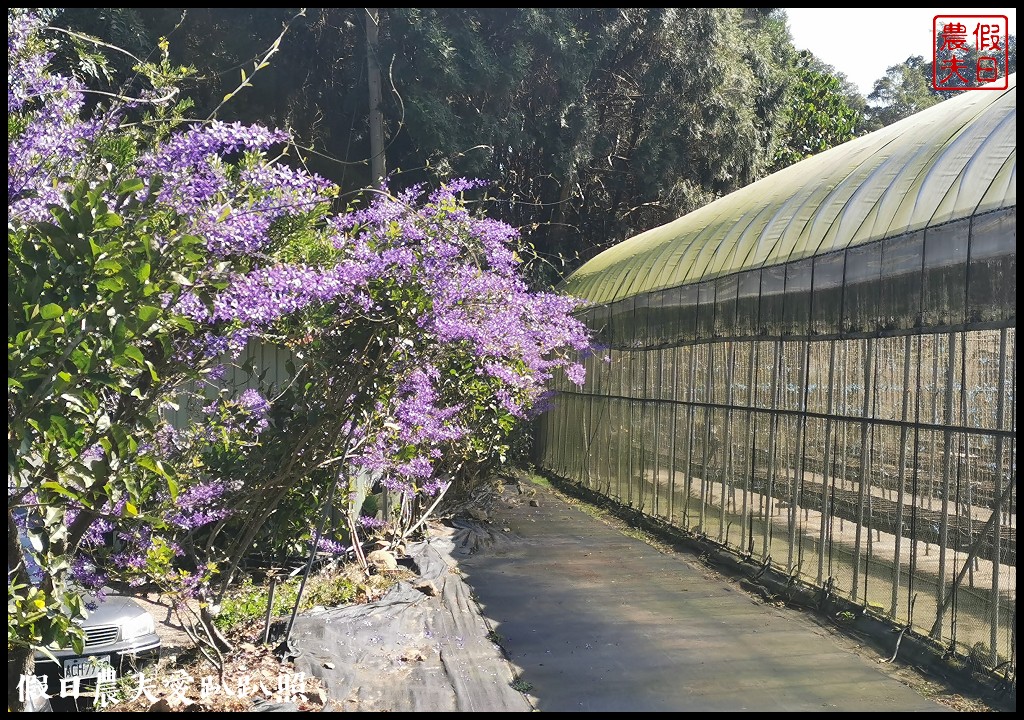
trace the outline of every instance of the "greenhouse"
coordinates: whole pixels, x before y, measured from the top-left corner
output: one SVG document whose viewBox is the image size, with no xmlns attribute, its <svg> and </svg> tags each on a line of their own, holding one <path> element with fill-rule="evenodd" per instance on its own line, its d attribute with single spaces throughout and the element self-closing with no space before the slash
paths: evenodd
<svg viewBox="0 0 1024 720">
<path fill-rule="evenodd" d="M 911 117 L 794 165 L 661 227 L 637 235 L 596 256 L 564 281 L 563 289 L 587 302 L 580 312 L 605 350 L 590 358 L 586 386 L 558 383 L 555 407 L 539 421 L 536 448 L 539 467 L 670 525 L 716 542 L 750 560 L 841 598 L 989 669 L 1015 668 L 1016 120 L 1015 74 L 1006 90 L 965 92 Z"/>
</svg>

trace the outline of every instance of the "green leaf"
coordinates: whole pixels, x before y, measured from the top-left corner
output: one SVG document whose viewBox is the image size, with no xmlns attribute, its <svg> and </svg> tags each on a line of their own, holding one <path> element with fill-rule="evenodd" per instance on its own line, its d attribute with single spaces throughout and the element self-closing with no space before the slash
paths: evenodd
<svg viewBox="0 0 1024 720">
<path fill-rule="evenodd" d="M 127 324 L 123 316 L 118 315 L 111 318 L 110 324 L 111 338 L 114 350 L 118 351 L 126 344 L 127 330 Z"/>
<path fill-rule="evenodd" d="M 175 502 L 177 499 L 179 491 L 179 486 L 175 479 L 171 476 L 169 474 L 166 478 L 169 493 L 171 497 L 172 502 Z"/>
<path fill-rule="evenodd" d="M 82 634 L 78 633 L 73 633 L 70 638 L 73 650 L 78 654 L 83 654 L 84 652 L 85 640 Z"/>
<path fill-rule="evenodd" d="M 74 395 L 67 393 L 63 393 L 60 397 L 66 401 L 69 405 L 73 405 L 83 411 L 87 411 L 88 409 L 83 402 L 82 399 Z"/>
<path fill-rule="evenodd" d="M 141 367 L 145 365 L 145 359 L 141 351 L 136 346 L 127 346 L 124 350 L 123 354 L 136 362 Z"/>
<path fill-rule="evenodd" d="M 123 182 L 118 186 L 116 191 L 118 195 L 123 195 L 132 194 L 141 191 L 144 187 L 143 179 L 137 178 L 131 179 Z"/>
<path fill-rule="evenodd" d="M 65 442 L 67 440 L 71 431 L 71 427 L 67 420 L 64 417 L 56 415 L 51 415 L 49 418 L 51 428 L 58 430 L 60 435 Z"/>
<path fill-rule="evenodd" d="M 33 550 L 37 553 L 42 553 L 44 548 L 42 538 L 38 532 L 34 532 L 30 530 L 25 534 Z"/>
<path fill-rule="evenodd" d="M 183 316 L 176 316 L 174 319 L 175 324 L 182 328 L 190 333 L 195 333 L 195 325 L 187 318 Z"/>
<path fill-rule="evenodd" d="M 97 288 L 101 290 L 114 293 L 120 292 L 124 287 L 124 282 L 118 277 L 113 277 L 109 278 L 105 278 L 97 283 Z"/>
<path fill-rule="evenodd" d="M 171 477 L 161 461 L 157 460 L 150 456 L 144 455 L 138 458 L 138 463 L 141 467 L 157 474 L 166 479 L 170 479 Z"/>
<path fill-rule="evenodd" d="M 96 217 L 94 224 L 95 228 L 102 229 L 122 226 L 123 222 L 121 218 L 118 214 L 108 212 Z"/>
<path fill-rule="evenodd" d="M 121 262 L 115 258 L 106 257 L 97 261 L 94 266 L 97 271 L 105 271 L 114 274 L 120 271 L 122 267 Z"/>
<path fill-rule="evenodd" d="M 149 180 L 149 192 L 147 200 L 151 201 L 157 197 L 164 184 L 164 178 L 160 175 L 152 175 Z"/>
<path fill-rule="evenodd" d="M 49 481 L 41 484 L 41 488 L 52 491 L 72 499 L 79 500 L 78 495 L 68 488 L 53 481 Z"/>
<path fill-rule="evenodd" d="M 42 318 L 47 320 L 56 318 L 62 316 L 64 312 L 63 308 L 61 306 L 54 303 L 49 303 L 40 308 L 40 314 Z"/>
</svg>

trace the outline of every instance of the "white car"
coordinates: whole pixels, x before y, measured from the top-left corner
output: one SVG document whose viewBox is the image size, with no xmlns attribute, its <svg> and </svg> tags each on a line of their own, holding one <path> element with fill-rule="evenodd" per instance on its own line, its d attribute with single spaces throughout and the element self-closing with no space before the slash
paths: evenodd
<svg viewBox="0 0 1024 720">
<path fill-rule="evenodd" d="M 109 596 L 95 607 L 80 624 L 85 632 L 85 645 L 83 653 L 77 653 L 71 647 L 52 651 L 61 666 L 55 669 L 53 660 L 40 651 L 36 655 L 36 674 L 42 674 L 39 670 L 46 670 L 48 677 L 56 673 L 58 686 L 60 678 L 94 679 L 103 667 L 113 667 L 118 677 L 135 672 L 158 658 L 162 639 L 156 634 L 154 618 L 146 609 L 130 598 L 121 596 Z"/>
<path fill-rule="evenodd" d="M 101 599 L 86 594 L 87 616 L 78 623 L 85 633 L 85 647 L 80 654 L 72 648 L 51 648 L 48 652 L 36 651 L 34 676 L 45 678 L 45 692 L 54 710 L 72 709 L 89 705 L 99 675 L 112 668 L 117 678 L 142 670 L 160 658 L 161 643 L 153 616 L 135 600 L 111 593 Z M 43 710 L 49 709 L 43 697 L 29 690 L 26 694 L 30 709 Z M 26 553 L 26 560 L 30 563 L 29 576 L 35 583 L 42 577 L 42 570 L 33 564 L 31 554 Z"/>
</svg>

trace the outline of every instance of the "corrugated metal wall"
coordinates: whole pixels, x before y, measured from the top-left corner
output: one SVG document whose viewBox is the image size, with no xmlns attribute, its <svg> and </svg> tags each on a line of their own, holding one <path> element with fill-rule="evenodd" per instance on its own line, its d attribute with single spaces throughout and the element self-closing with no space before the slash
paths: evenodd
<svg viewBox="0 0 1024 720">
<path fill-rule="evenodd" d="M 229 397 L 236 397 L 246 389 L 250 388 L 270 392 L 275 388 L 283 388 L 291 379 L 286 365 L 293 355 L 285 348 L 250 340 L 238 358 L 225 357 L 223 361 L 223 376 L 206 384 L 189 384 L 177 397 L 175 403 L 177 407 L 164 407 L 161 413 L 162 418 L 179 430 L 186 428 L 190 421 L 203 417 L 200 408 L 223 391 L 229 393 Z"/>
</svg>

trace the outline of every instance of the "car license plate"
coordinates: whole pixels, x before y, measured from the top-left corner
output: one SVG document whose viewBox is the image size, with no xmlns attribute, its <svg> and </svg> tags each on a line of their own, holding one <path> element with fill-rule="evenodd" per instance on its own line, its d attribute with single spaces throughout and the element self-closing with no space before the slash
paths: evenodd
<svg viewBox="0 0 1024 720">
<path fill-rule="evenodd" d="M 77 678 L 83 679 L 88 678 L 96 678 L 102 670 L 113 671 L 110 667 L 110 655 L 101 656 L 78 658 L 71 658 L 64 661 L 64 678 L 68 679 Z"/>
</svg>

